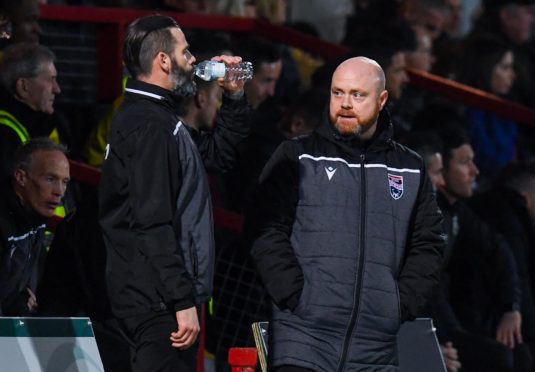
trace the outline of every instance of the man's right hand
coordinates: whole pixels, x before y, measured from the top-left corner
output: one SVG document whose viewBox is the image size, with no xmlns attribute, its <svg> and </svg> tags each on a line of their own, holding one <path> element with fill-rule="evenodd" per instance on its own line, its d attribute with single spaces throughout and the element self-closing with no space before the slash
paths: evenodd
<svg viewBox="0 0 535 372">
<path fill-rule="evenodd" d="M 38 305 L 37 301 L 36 296 L 30 288 L 26 288 L 27 292 L 29 296 L 27 301 L 27 305 L 28 309 L 30 312 L 35 311 Z"/>
<path fill-rule="evenodd" d="M 185 350 L 192 346 L 196 340 L 200 330 L 196 307 L 192 307 L 187 309 L 178 311 L 176 312 L 176 316 L 178 327 L 177 332 L 172 332 L 170 339 L 172 343 L 172 346 L 181 350 Z"/>
<path fill-rule="evenodd" d="M 461 364 L 458 358 L 458 354 L 457 349 L 454 348 L 452 342 L 448 342 L 442 346 L 441 344 L 441 349 L 445 364 L 448 372 L 457 372 L 461 368 Z"/>
</svg>

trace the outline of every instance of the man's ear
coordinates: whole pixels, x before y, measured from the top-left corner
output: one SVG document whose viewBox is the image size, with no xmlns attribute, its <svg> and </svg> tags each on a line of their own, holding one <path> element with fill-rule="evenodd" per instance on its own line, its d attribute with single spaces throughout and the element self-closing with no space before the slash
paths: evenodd
<svg viewBox="0 0 535 372">
<path fill-rule="evenodd" d="M 15 87 L 15 92 L 16 96 L 23 100 L 24 100 L 28 97 L 29 87 L 29 83 L 27 79 L 23 78 L 19 78 L 16 82 Z"/>
<path fill-rule="evenodd" d="M 155 59 L 155 63 L 159 66 L 159 68 L 167 74 L 170 74 L 172 68 L 171 61 L 170 57 L 165 53 L 163 52 L 159 52 L 156 57 Z"/>
<path fill-rule="evenodd" d="M 380 106 L 380 110 L 382 110 L 386 103 L 388 98 L 388 91 L 386 90 L 384 90 L 380 93 L 379 98 Z"/>
<path fill-rule="evenodd" d="M 195 95 L 195 103 L 197 107 L 197 108 L 201 109 L 205 104 L 207 99 L 206 95 L 207 95 L 205 90 L 201 89 L 197 89 L 197 93 Z"/>
<path fill-rule="evenodd" d="M 14 171 L 14 179 L 18 186 L 23 187 L 24 187 L 27 181 L 27 177 L 26 172 L 22 169 L 19 168 Z"/>
</svg>

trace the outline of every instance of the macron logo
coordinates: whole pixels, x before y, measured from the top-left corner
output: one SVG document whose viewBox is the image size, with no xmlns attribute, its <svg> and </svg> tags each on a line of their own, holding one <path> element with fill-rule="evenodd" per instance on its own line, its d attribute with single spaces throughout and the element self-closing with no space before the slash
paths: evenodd
<svg viewBox="0 0 535 372">
<path fill-rule="evenodd" d="M 325 169 L 328 179 L 331 180 L 335 173 L 337 169 L 332 167 L 333 166 L 328 166 L 330 167 L 325 167 Z"/>
</svg>

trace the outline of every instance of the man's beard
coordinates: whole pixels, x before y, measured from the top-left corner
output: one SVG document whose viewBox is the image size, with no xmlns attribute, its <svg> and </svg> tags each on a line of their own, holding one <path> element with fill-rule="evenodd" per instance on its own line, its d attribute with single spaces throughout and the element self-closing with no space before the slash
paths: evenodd
<svg viewBox="0 0 535 372">
<path fill-rule="evenodd" d="M 375 126 L 374 125 L 377 121 L 378 116 L 364 119 L 359 118 L 355 118 L 358 122 L 350 124 L 346 123 L 345 124 L 337 122 L 336 117 L 331 116 L 331 122 L 339 132 L 340 134 L 345 135 L 355 135 L 358 137 L 360 137 L 366 133 Z"/>
<path fill-rule="evenodd" d="M 192 97 L 196 94 L 197 89 L 197 85 L 193 79 L 193 70 L 187 72 L 180 67 L 173 57 L 172 61 L 170 78 L 172 82 L 173 89 L 172 94 L 177 101 Z"/>
</svg>

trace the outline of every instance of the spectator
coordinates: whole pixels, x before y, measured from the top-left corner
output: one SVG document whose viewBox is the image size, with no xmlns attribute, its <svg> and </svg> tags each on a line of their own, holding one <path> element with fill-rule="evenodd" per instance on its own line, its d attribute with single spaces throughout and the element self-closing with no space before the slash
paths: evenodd
<svg viewBox="0 0 535 372">
<path fill-rule="evenodd" d="M 425 29 L 433 40 L 437 39 L 445 30 L 448 25 L 448 12 L 449 10 L 445 0 L 404 0 L 402 10 L 402 18 L 404 19 L 413 26 L 417 26 Z"/>
<path fill-rule="evenodd" d="M 280 51 L 277 46 L 267 41 L 257 38 L 250 38 L 243 40 L 238 40 L 234 48 L 234 52 L 242 57 L 244 61 L 249 61 L 253 64 L 254 74 L 252 79 L 245 84 L 245 92 L 253 109 L 257 110 L 263 102 L 274 95 L 277 82 L 280 76 L 282 68 L 282 63 Z"/>
<path fill-rule="evenodd" d="M 12 1 L 7 8 L 7 14 L 11 22 L 12 30 L 12 34 L 8 44 L 22 43 L 21 42 L 38 44 L 42 30 L 38 22 L 40 17 L 39 0 L 20 0 L 18 1 Z"/>
<path fill-rule="evenodd" d="M 522 292 L 520 304 L 520 309 L 522 316 L 522 330 L 523 342 L 530 348 L 531 356 L 535 355 L 535 297 L 534 277 L 535 269 L 534 265 L 535 243 L 535 166 L 531 164 L 515 164 L 507 167 L 500 173 L 492 189 L 483 194 L 477 195 L 471 200 L 471 205 L 479 215 L 483 219 L 494 229 L 502 234 L 507 240 L 516 260 Z"/>
<path fill-rule="evenodd" d="M 32 137 L 49 136 L 57 123 L 57 118 L 54 114 L 54 99 L 61 91 L 56 79 L 55 56 L 48 48 L 35 44 L 21 43 L 10 46 L 6 51 L 0 65 L 0 78 L 1 82 L 0 97 L 0 129 L 1 177 L 3 182 L 9 176 L 15 150 L 19 145 Z"/>
<path fill-rule="evenodd" d="M 384 108 L 388 96 L 382 69 L 376 62 L 364 57 L 356 57 L 343 62 L 333 73 L 328 118 L 311 135 L 283 143 L 267 164 L 260 178 L 248 224 L 252 245 L 251 254 L 265 286 L 273 301 L 273 315 L 270 322 L 269 339 L 270 368 L 274 371 L 320 371 L 376 369 L 397 371 L 396 335 L 401 322 L 415 317 L 423 307 L 438 277 L 444 241 L 441 226 L 441 217 L 421 158 L 391 140 L 392 129 L 388 115 Z"/>
<path fill-rule="evenodd" d="M 45 139 L 37 138 L 28 141 L 17 150 L 12 167 L 13 171 L 10 186 L 3 195 L 0 211 L 0 316 L 28 316 L 34 314 L 39 305 L 35 294 L 46 244 L 45 236 L 46 220 L 53 216 L 55 208 L 60 205 L 69 180 L 69 164 L 65 155 L 66 149 Z"/>
<path fill-rule="evenodd" d="M 439 137 L 430 131 L 426 132 L 415 132 L 411 134 L 408 140 L 407 146 L 417 152 L 423 158 L 432 185 L 435 192 L 439 189 L 444 187 L 445 183 L 443 175 L 442 146 Z M 458 356 L 458 352 L 451 341 L 441 343 L 441 350 L 444 360 L 448 372 L 457 372 L 462 366 Z M 436 295 L 430 301 L 443 300 Z M 441 273 L 441 285 L 444 281 L 444 273 Z M 439 290 L 434 291 L 439 293 Z"/>
<path fill-rule="evenodd" d="M 535 65 L 535 56 L 530 42 L 532 27 L 534 20 L 532 6 L 535 2 L 532 0 L 484 0 L 483 2 L 485 9 L 469 38 L 472 39 L 487 38 L 492 37 L 500 40 L 511 49 L 515 57 L 515 70 L 518 76 L 512 89 L 511 94 L 512 99 L 529 107 L 535 107 L 535 91 L 534 87 Z"/>
<path fill-rule="evenodd" d="M 132 363 L 133 371 L 166 370 L 194 371 L 199 327 L 197 308 L 211 297 L 214 254 L 212 210 L 205 168 L 222 170 L 234 164 L 234 146 L 247 135 L 249 106 L 243 92 L 243 82 L 218 80 L 225 93 L 215 132 L 196 137 L 194 142 L 188 128 L 176 114 L 177 100 L 195 94 L 192 65 L 197 61 L 190 52 L 183 32 L 172 18 L 156 15 L 137 19 L 127 28 L 123 51 L 125 64 L 132 76 L 127 82 L 124 100 L 113 121 L 99 188 L 99 220 L 107 253 L 107 283 L 113 315 L 121 324 L 125 337 L 135 353 Z M 212 59 L 234 66 L 241 61 L 241 57 L 219 56 Z"/>
<path fill-rule="evenodd" d="M 410 138 L 416 115 L 423 109 L 430 97 L 427 92 L 413 85 L 409 85 L 404 87 L 401 95 L 391 108 L 394 122 L 397 126 L 396 138 L 402 141 L 404 137 Z M 435 60 L 433 53 L 433 41 L 426 30 L 418 26 L 412 27 L 416 41 L 416 48 L 406 52 L 406 67 L 419 70 L 423 72 L 430 72 Z"/>
<path fill-rule="evenodd" d="M 383 67 L 386 78 L 386 88 L 389 98 L 387 104 L 387 108 L 391 115 L 394 126 L 394 138 L 401 139 L 411 129 L 412 123 L 407 121 L 403 113 L 405 111 L 416 111 L 417 107 L 409 107 L 408 103 L 400 103 L 409 80 L 405 70 L 407 65 L 406 60 L 407 52 L 415 50 L 416 46 L 416 36 L 413 30 L 405 23 L 396 23 L 388 26 L 384 26 L 379 35 L 370 38 L 366 43 L 361 46 L 356 46 L 356 53 L 366 56 L 375 60 Z"/>
<path fill-rule="evenodd" d="M 521 324 L 522 318 L 519 309 L 520 291 L 515 263 L 506 241 L 479 218 L 464 202 L 472 196 L 475 179 L 479 172 L 474 162 L 474 154 L 467 136 L 460 127 L 449 125 L 438 132 L 444 144 L 443 154 L 445 187 L 440 188 L 437 200 L 444 215 L 445 229 L 448 235 L 448 248 L 445 254 L 445 273 L 441 279 L 439 291 L 430 303 L 433 316 L 441 343 L 452 342 L 459 351 L 459 357 L 465 370 L 504 371 L 527 371 L 530 366 L 529 352 L 522 344 Z"/>
<path fill-rule="evenodd" d="M 9 14 L 8 9 L 8 0 L 0 0 L 0 39 L 8 39 L 11 37 L 12 29 L 12 25 Z"/>
<path fill-rule="evenodd" d="M 413 50 L 407 52 L 406 57 L 407 67 L 417 69 L 426 72 L 430 72 L 433 65 L 435 59 L 433 55 L 433 40 L 424 28 L 414 26 L 413 29 L 416 39 L 416 48 Z"/>
<path fill-rule="evenodd" d="M 465 114 L 468 120 L 471 143 L 475 154 L 475 161 L 483 176 L 489 179 L 495 176 L 497 171 L 513 161 L 517 154 L 518 130 L 517 124 L 513 121 L 476 108 L 468 108 Z M 516 76 L 514 65 L 514 55 L 512 49 L 501 42 L 493 39 L 477 39 L 468 44 L 459 79 L 461 82 L 504 98 L 508 98 Z"/>
<path fill-rule="evenodd" d="M 411 134 L 406 145 L 418 153 L 422 158 L 426 165 L 426 169 L 435 193 L 439 189 L 444 187 L 445 183 L 443 175 L 442 144 L 438 136 L 430 131 L 428 132 L 415 132 Z"/>
<path fill-rule="evenodd" d="M 250 38 L 245 40 L 238 41 L 235 51 L 244 59 L 252 62 L 254 71 L 253 78 L 245 84 L 245 92 L 253 108 L 250 135 L 239 148 L 239 164 L 236 170 L 224 176 L 224 181 L 226 192 L 226 207 L 240 212 L 250 199 L 254 183 L 268 159 L 284 138 L 278 129 L 277 125 L 281 118 L 282 112 L 281 105 L 272 98 L 275 94 L 275 90 L 281 74 L 283 61 L 278 46 L 264 40 L 256 38 Z"/>
<path fill-rule="evenodd" d="M 279 124 L 280 130 L 284 137 L 290 139 L 311 133 L 321 122 L 326 106 L 328 96 L 322 91 L 312 89 L 301 94 L 291 103 L 285 112 L 281 121 Z"/>
</svg>

